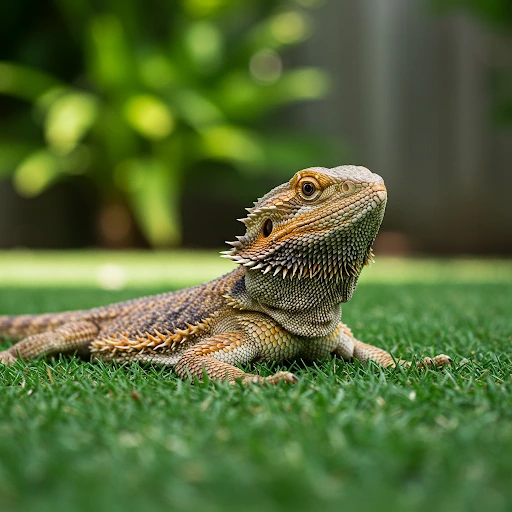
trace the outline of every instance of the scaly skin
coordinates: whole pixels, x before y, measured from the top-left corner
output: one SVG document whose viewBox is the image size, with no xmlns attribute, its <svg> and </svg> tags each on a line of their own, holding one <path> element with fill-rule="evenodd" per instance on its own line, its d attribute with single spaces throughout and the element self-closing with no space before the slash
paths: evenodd
<svg viewBox="0 0 512 512">
<path fill-rule="evenodd" d="M 341 303 L 350 300 L 362 269 L 372 257 L 371 248 L 383 218 L 387 194 L 382 178 L 362 167 L 343 166 L 332 169 L 310 168 L 300 171 L 288 182 L 274 189 L 259 200 L 242 221 L 247 230 L 223 255 L 241 265 L 236 270 L 206 284 L 172 293 L 142 298 L 85 311 L 16 317 L 0 316 L 0 336 L 22 341 L 0 353 L 0 362 L 11 364 L 18 358 L 27 360 L 46 355 L 69 352 L 88 354 L 105 361 L 140 361 L 172 366 L 181 378 L 189 377 L 236 380 L 248 383 L 296 382 L 296 376 L 286 371 L 265 378 L 243 371 L 236 366 L 261 361 L 305 360 L 312 361 L 333 354 L 345 359 L 372 360 L 385 367 L 394 365 L 395 361 L 386 351 L 355 339 L 348 327 L 341 322 Z M 418 366 L 442 366 L 452 363 L 446 355 L 431 358 L 425 358 Z M 410 365 L 406 360 L 398 363 Z"/>
</svg>

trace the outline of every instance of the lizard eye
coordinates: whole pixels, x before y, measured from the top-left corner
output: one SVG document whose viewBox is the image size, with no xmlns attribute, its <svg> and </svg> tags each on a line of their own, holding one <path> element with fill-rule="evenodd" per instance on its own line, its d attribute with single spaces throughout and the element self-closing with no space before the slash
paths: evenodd
<svg viewBox="0 0 512 512">
<path fill-rule="evenodd" d="M 263 227 L 263 233 L 265 237 L 267 237 L 272 233 L 273 227 L 273 223 L 271 219 L 267 219 L 264 224 Z"/>
<path fill-rule="evenodd" d="M 303 199 L 307 201 L 313 201 L 318 198 L 321 194 L 322 188 L 315 178 L 308 176 L 306 176 L 301 179 L 297 185 L 297 194 Z"/>
<path fill-rule="evenodd" d="M 302 191 L 305 196 L 309 197 L 313 195 L 315 193 L 316 189 L 315 185 L 311 182 L 307 181 L 302 184 Z"/>
</svg>

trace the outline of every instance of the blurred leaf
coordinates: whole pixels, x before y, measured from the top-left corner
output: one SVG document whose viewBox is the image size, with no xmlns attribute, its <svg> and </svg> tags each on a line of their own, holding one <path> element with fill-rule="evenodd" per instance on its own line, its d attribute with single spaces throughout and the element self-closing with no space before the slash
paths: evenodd
<svg viewBox="0 0 512 512">
<path fill-rule="evenodd" d="M 274 85 L 276 94 L 281 102 L 288 103 L 303 100 L 321 99 L 327 92 L 329 85 L 328 75 L 318 68 L 302 68 L 285 73 L 281 80 Z"/>
<path fill-rule="evenodd" d="M 124 107 L 124 114 L 126 119 L 132 128 L 148 139 L 159 140 L 167 137 L 174 130 L 175 124 L 174 117 L 169 107 L 158 98 L 154 96 L 146 94 L 147 95 L 137 95 L 130 98 L 126 103 Z"/>
<path fill-rule="evenodd" d="M 237 72 L 225 78 L 219 90 L 218 102 L 222 104 L 224 110 L 234 119 L 254 119 L 262 116 L 281 105 L 303 100 L 319 99 L 325 95 L 329 87 L 328 76 L 318 68 L 302 68 L 284 73 L 275 82 L 263 85 L 252 79 L 247 73 Z"/>
<path fill-rule="evenodd" d="M 97 15 L 90 23 L 90 40 L 89 63 L 91 75 L 99 86 L 107 90 L 125 90 L 134 80 L 134 68 L 133 55 L 125 36 L 122 24 L 115 15 Z"/>
<path fill-rule="evenodd" d="M 231 162 L 243 169 L 249 169 L 264 165 L 265 157 L 261 144 L 256 135 L 247 130 L 238 127 L 227 125 L 219 125 L 206 128 L 202 132 L 202 142 L 201 147 L 204 157 L 219 160 L 223 160 Z"/>
<path fill-rule="evenodd" d="M 272 168 L 282 173 L 283 177 L 289 176 L 292 171 L 312 166 L 320 165 L 326 167 L 334 167 L 345 161 L 349 160 L 350 152 L 348 148 L 340 146 L 338 142 L 321 137 L 301 134 L 279 133 L 272 133 L 265 135 L 262 139 L 262 146 L 265 152 L 266 160 Z"/>
<path fill-rule="evenodd" d="M 269 105 L 274 103 L 273 95 L 268 93 L 262 86 L 250 78 L 249 74 L 245 71 L 236 70 L 226 75 L 219 84 L 218 91 L 216 91 L 217 101 L 227 113 L 235 119 L 253 117 L 256 112 L 260 112 Z"/>
<path fill-rule="evenodd" d="M 229 5 L 234 3 L 233 0 L 182 0 L 183 6 L 187 14 L 193 17 L 197 17 L 198 18 L 211 16 L 215 14 L 222 9 Z"/>
<path fill-rule="evenodd" d="M 202 74 L 208 73 L 217 69 L 221 62 L 223 50 L 223 40 L 221 32 L 213 23 L 203 21 L 193 23 L 189 26 L 185 34 L 185 38 L 186 48 L 197 70 Z"/>
<path fill-rule="evenodd" d="M 165 54 L 154 51 L 149 52 L 145 52 L 138 61 L 139 67 L 139 72 L 141 80 L 148 88 L 159 90 L 166 90 L 176 79 L 178 72 Z"/>
<path fill-rule="evenodd" d="M 33 197 L 39 194 L 47 188 L 56 178 L 62 169 L 58 157 L 45 148 L 32 153 L 22 161 L 15 171 L 14 178 L 14 187 L 19 194 L 25 197 Z"/>
<path fill-rule="evenodd" d="M 218 107 L 211 101 L 200 93 L 191 89 L 182 91 L 175 93 L 176 101 L 176 108 L 183 119 L 189 124 L 197 129 L 213 124 L 219 124 L 225 121 L 225 117 Z"/>
<path fill-rule="evenodd" d="M 24 66 L 0 61 L 0 94 L 6 94 L 26 100 L 33 101 L 37 100 L 39 96 L 49 89 L 59 85 L 59 81 L 46 73 Z"/>
<path fill-rule="evenodd" d="M 89 145 L 79 144 L 70 152 L 61 156 L 62 171 L 70 175 L 80 175 L 88 172 L 95 161 L 93 149 Z"/>
<path fill-rule="evenodd" d="M 117 179 L 125 188 L 136 218 L 141 228 L 145 233 L 153 246 L 162 246 L 175 245 L 180 241 L 179 222 L 179 183 L 176 172 L 164 163 L 152 158 L 140 158 L 125 161 L 120 164 L 116 170 Z"/>
<path fill-rule="evenodd" d="M 96 98 L 90 94 L 77 92 L 64 95 L 55 100 L 49 108 L 45 126 L 45 133 L 46 139 L 50 147 L 56 151 L 62 153 L 68 153 L 74 149 L 77 144 L 93 125 L 96 120 L 98 113 L 98 102 Z"/>
<path fill-rule="evenodd" d="M 11 175 L 19 164 L 30 152 L 34 150 L 34 145 L 26 142 L 14 141 L 9 141 L 0 143 L 0 177 Z"/>
<path fill-rule="evenodd" d="M 250 43 L 253 48 L 262 48 L 277 49 L 283 46 L 298 44 L 310 37 L 312 30 L 312 23 L 310 17 L 306 15 L 303 11 L 296 9 L 290 9 L 276 14 L 255 25 L 249 35 L 249 39 Z"/>
<path fill-rule="evenodd" d="M 304 12 L 297 10 L 291 10 L 289 11 L 279 13 L 269 20 L 269 28 L 273 38 L 281 44 L 296 44 L 303 41 L 309 37 L 311 30 L 311 26 L 309 18 L 306 16 Z"/>
<path fill-rule="evenodd" d="M 114 172 L 113 170 L 118 163 L 126 158 L 133 157 L 140 151 L 140 139 L 136 133 L 129 127 L 122 113 L 108 104 L 105 104 L 99 113 L 97 122 L 93 128 L 93 134 L 96 141 L 96 149 L 103 157 L 102 165 L 95 174 L 101 181 L 100 186 L 104 186 L 104 182 L 109 182 Z"/>
<path fill-rule="evenodd" d="M 41 115 L 42 121 L 48 114 L 48 112 L 54 103 L 60 98 L 71 91 L 68 86 L 62 85 L 58 86 L 49 88 L 42 94 L 38 97 L 34 104 L 36 108 L 37 114 Z"/>
</svg>

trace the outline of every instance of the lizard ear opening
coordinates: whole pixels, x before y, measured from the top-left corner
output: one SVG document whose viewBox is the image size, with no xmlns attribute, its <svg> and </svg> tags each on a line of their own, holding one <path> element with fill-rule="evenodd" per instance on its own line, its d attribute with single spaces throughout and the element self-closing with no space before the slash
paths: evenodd
<svg viewBox="0 0 512 512">
<path fill-rule="evenodd" d="M 265 237 L 267 237 L 272 233 L 273 227 L 273 223 L 271 219 L 267 219 L 263 225 L 263 233 Z"/>
</svg>

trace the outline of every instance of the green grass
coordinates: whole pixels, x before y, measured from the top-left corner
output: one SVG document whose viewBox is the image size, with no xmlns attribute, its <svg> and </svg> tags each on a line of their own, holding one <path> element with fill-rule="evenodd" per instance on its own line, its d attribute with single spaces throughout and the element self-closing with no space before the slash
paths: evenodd
<svg viewBox="0 0 512 512">
<path fill-rule="evenodd" d="M 413 357 L 444 352 L 454 357 L 455 367 L 444 371 L 392 369 L 387 370 L 329 359 L 310 367 L 298 364 L 286 366 L 301 377 L 298 385 L 245 389 L 219 382 L 193 386 L 177 379 L 170 370 L 137 365 L 115 366 L 62 358 L 0 368 L 0 507 L 1 511 L 136 510 L 232 511 L 323 510 L 510 510 L 512 503 L 512 396 L 510 347 L 512 340 L 512 263 L 476 261 L 449 262 L 378 260 L 344 309 L 344 319 L 360 338 L 391 350 L 396 356 Z M 34 254 L 3 258 L 0 274 L 0 313 L 38 312 L 89 307 L 167 289 L 174 284 L 169 272 L 161 277 L 166 255 L 112 255 L 107 257 L 129 267 L 121 290 L 105 290 L 89 279 L 105 261 L 105 255 L 57 256 Z M 47 266 L 46 281 L 31 282 L 4 269 L 23 263 L 28 267 Z M 63 286 L 59 271 L 75 263 L 81 286 Z M 191 257 L 182 257 L 182 271 L 174 275 L 191 275 L 198 262 Z M 203 255 L 201 275 L 218 269 L 207 267 L 216 256 Z M 278 370 L 278 366 L 257 366 L 262 375 Z M 144 287 L 138 282 L 138 271 L 147 276 Z"/>
</svg>

